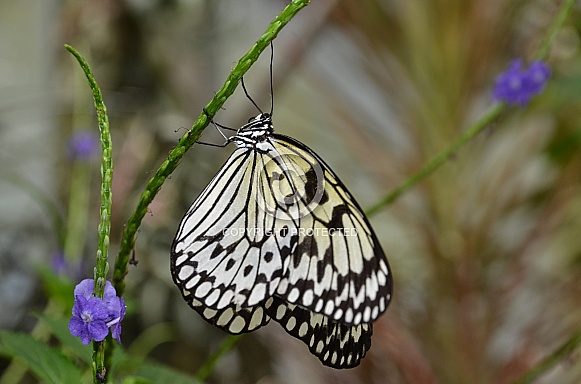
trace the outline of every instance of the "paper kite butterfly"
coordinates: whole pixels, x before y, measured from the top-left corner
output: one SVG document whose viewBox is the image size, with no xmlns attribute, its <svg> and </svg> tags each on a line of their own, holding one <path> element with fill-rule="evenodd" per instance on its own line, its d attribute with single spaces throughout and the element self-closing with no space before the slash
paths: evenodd
<svg viewBox="0 0 581 384">
<path fill-rule="evenodd" d="M 304 342 L 312 353 L 325 365 L 335 368 L 349 368 L 357 366 L 370 348 L 373 322 L 387 309 L 392 293 L 392 276 L 387 260 L 376 236 L 360 206 L 328 165 L 308 147 L 294 139 L 274 132 L 271 113 L 260 113 L 239 129 L 222 146 L 233 142 L 238 147 L 186 213 L 180 224 L 171 249 L 171 271 L 173 279 L 187 303 L 207 321 L 230 334 L 239 334 L 253 331 L 265 325 L 272 319 L 280 324 L 288 333 Z"/>
</svg>

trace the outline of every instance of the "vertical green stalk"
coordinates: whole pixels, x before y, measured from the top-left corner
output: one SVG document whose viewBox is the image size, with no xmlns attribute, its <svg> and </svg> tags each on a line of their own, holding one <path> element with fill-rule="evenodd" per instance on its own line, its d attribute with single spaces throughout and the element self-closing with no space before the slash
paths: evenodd
<svg viewBox="0 0 581 384">
<path fill-rule="evenodd" d="M 102 174 L 100 218 L 98 229 L 98 246 L 96 260 L 96 266 L 94 271 L 95 287 L 95 296 L 102 298 L 103 296 L 108 269 L 107 256 L 108 258 L 112 199 L 111 192 L 113 166 L 112 161 L 112 146 L 108 119 L 105 105 L 103 101 L 102 94 L 88 64 L 85 60 L 75 49 L 68 45 L 64 47 L 75 56 L 86 76 L 93 95 L 98 121 L 102 151 L 101 176 Z M 105 342 L 93 342 L 93 379 L 95 384 L 101 383 L 97 376 L 105 377 Z"/>
</svg>

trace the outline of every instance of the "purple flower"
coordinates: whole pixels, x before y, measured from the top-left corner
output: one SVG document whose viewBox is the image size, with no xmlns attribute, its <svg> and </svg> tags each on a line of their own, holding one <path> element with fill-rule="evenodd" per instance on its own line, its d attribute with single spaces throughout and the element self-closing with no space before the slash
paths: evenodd
<svg viewBox="0 0 581 384">
<path fill-rule="evenodd" d="M 547 64 L 540 61 L 533 62 L 528 68 L 524 69 L 520 59 L 516 59 L 511 64 L 508 70 L 499 75 L 497 79 L 493 94 L 494 99 L 509 104 L 518 104 L 522 106 L 528 104 L 532 97 L 542 92 L 546 83 L 550 77 L 551 71 Z"/>
<path fill-rule="evenodd" d="M 69 322 L 69 329 L 72 335 L 79 337 L 83 344 L 89 344 L 91 340 L 100 341 L 104 340 L 108 333 L 108 328 L 106 322 L 109 316 L 109 312 L 107 307 L 103 300 L 98 298 L 94 297 L 88 299 L 80 295 L 76 296 L 72 312 L 73 316 Z"/>
<path fill-rule="evenodd" d="M 81 131 L 73 133 L 69 143 L 69 157 L 75 159 L 84 160 L 88 160 L 92 158 L 96 155 L 99 148 L 99 142 L 98 138 L 94 133 L 87 131 Z"/>
<path fill-rule="evenodd" d="M 126 312 L 125 304 L 123 299 L 116 296 L 116 291 L 110 282 L 106 280 L 103 299 L 94 296 L 94 279 L 85 279 L 76 286 L 74 292 L 75 299 L 73 309 L 73 316 L 70 321 L 69 326 L 71 333 L 75 336 L 79 336 L 84 344 L 88 344 L 90 340 L 101 341 L 107 336 L 109 328 L 111 328 L 112 337 L 120 342 L 121 332 L 121 322 Z M 104 336 L 101 335 L 104 328 Z"/>
</svg>

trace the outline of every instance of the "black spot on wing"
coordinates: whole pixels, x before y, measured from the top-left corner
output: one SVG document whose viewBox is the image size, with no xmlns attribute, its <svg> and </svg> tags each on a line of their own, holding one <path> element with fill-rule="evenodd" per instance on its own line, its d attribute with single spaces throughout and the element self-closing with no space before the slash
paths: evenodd
<svg viewBox="0 0 581 384">
<path fill-rule="evenodd" d="M 217 243 L 210 257 L 211 260 L 214 259 L 220 255 L 224 250 L 224 249 L 220 243 Z"/>
<path fill-rule="evenodd" d="M 350 211 L 348 206 L 344 204 L 341 204 L 334 207 L 332 211 L 331 217 L 327 225 L 328 229 L 344 229 L 343 219 L 343 215 L 349 215 Z"/>
<path fill-rule="evenodd" d="M 311 202 L 315 197 L 317 193 L 318 189 L 323 187 L 323 180 L 318 180 L 317 173 L 312 166 L 305 174 L 306 182 L 304 186 L 305 190 L 304 200 L 307 204 Z"/>
<path fill-rule="evenodd" d="M 230 271 L 234 266 L 236 263 L 234 259 L 230 258 L 231 259 L 228 259 L 225 269 L 226 271 Z"/>
<path fill-rule="evenodd" d="M 263 257 L 266 262 L 269 263 L 273 260 L 273 253 L 269 251 L 264 254 L 264 257 Z"/>
</svg>

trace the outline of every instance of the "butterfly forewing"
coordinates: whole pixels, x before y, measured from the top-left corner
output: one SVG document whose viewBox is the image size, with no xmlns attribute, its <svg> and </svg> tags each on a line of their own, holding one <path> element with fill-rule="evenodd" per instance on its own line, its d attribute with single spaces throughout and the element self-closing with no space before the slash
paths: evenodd
<svg viewBox="0 0 581 384">
<path fill-rule="evenodd" d="M 278 287 L 277 294 L 292 303 L 299 305 L 343 323 L 356 325 L 373 321 L 386 309 L 390 299 L 392 287 L 390 271 L 383 251 L 369 223 L 352 196 L 326 164 L 313 152 L 301 143 L 282 135 L 274 135 L 277 152 L 291 151 L 297 156 L 282 157 L 290 164 L 297 158 L 307 159 L 307 163 L 321 168 L 324 179 L 321 197 L 310 213 L 299 218 L 299 240 L 285 274 Z M 296 203 L 300 206 L 299 211 L 307 208 L 309 201 L 301 200 Z M 310 169 L 303 169 L 304 175 L 312 175 L 318 173 Z M 309 192 L 306 196 L 315 196 L 315 192 Z"/>
<path fill-rule="evenodd" d="M 232 305 L 243 307 L 252 307 L 263 302 L 274 293 L 284 272 L 281 253 L 290 254 L 292 237 L 277 237 L 270 235 L 289 225 L 274 219 L 257 206 L 257 184 L 259 155 L 255 152 L 238 149 L 210 183 L 183 219 L 173 244 L 171 256 L 172 276 L 184 296 L 191 296 L 206 307 L 213 309 L 220 310 Z"/>
</svg>

